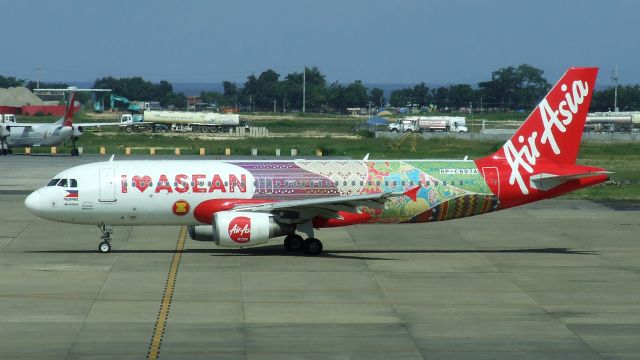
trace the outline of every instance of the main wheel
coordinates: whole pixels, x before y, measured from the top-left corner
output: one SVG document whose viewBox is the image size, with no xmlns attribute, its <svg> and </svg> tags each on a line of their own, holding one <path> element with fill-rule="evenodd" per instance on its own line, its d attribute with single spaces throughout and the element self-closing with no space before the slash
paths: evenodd
<svg viewBox="0 0 640 360">
<path fill-rule="evenodd" d="M 110 243 L 106 242 L 101 242 L 98 248 L 99 252 L 104 253 L 108 253 L 111 251 L 111 247 Z"/>
<path fill-rule="evenodd" d="M 323 245 L 322 244 L 318 239 L 314 238 L 309 238 L 304 241 L 304 253 L 307 255 L 315 256 L 321 254 L 323 249 Z"/>
<path fill-rule="evenodd" d="M 294 252 L 295 251 L 299 251 L 303 248 L 304 244 L 304 240 L 301 236 L 294 234 L 290 234 L 292 235 L 287 235 L 284 240 L 284 245 L 287 250 L 290 251 Z"/>
</svg>

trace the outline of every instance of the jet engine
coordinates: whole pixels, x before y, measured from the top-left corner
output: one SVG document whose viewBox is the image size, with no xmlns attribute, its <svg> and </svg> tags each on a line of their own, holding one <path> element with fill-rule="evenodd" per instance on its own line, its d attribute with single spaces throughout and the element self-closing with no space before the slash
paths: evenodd
<svg viewBox="0 0 640 360">
<path fill-rule="evenodd" d="M 266 243 L 268 239 L 294 233 L 295 229 L 294 225 L 278 223 L 271 214 L 248 212 L 221 211 L 214 214 L 211 227 L 207 225 L 189 226 L 188 231 L 191 239 L 199 241 L 214 241 L 217 245 L 225 247 L 250 247 Z"/>
<path fill-rule="evenodd" d="M 74 137 L 78 137 L 82 134 L 84 130 L 82 126 L 73 126 L 73 135 Z"/>
</svg>

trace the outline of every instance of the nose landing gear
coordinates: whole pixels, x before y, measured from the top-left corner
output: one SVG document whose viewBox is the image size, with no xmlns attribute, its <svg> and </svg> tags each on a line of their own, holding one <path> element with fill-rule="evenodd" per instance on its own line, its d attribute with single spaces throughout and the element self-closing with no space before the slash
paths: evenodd
<svg viewBox="0 0 640 360">
<path fill-rule="evenodd" d="M 111 250 L 111 235 L 113 232 L 112 225 L 100 225 L 99 228 L 101 230 L 102 234 L 101 238 L 102 242 L 101 241 L 98 247 L 98 251 L 101 253 L 109 253 Z"/>
</svg>

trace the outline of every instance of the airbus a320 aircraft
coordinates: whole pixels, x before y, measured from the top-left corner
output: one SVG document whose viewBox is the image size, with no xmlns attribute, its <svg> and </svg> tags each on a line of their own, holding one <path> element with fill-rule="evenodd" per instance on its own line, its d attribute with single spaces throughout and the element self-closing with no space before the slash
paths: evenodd
<svg viewBox="0 0 640 360">
<path fill-rule="evenodd" d="M 99 252 L 110 252 L 112 225 L 187 225 L 192 239 L 214 241 L 218 246 L 249 247 L 266 243 L 271 238 L 283 236 L 286 249 L 316 256 L 322 252 L 322 244 L 314 235 L 314 229 L 372 223 L 417 223 L 447 220 L 487 213 L 553 197 L 608 180 L 608 173 L 600 168 L 575 164 L 598 68 L 571 68 L 551 90 L 512 137 L 495 153 L 477 160 L 367 160 L 215 161 L 113 161 L 101 162 L 77 166 L 61 172 L 45 186 L 30 194 L 25 201 L 26 207 L 39 217 L 61 222 L 98 225 L 103 234 Z"/>
<path fill-rule="evenodd" d="M 74 87 L 66 89 L 41 89 L 51 91 L 70 92 L 68 99 L 64 116 L 54 123 L 19 123 L 12 121 L 0 124 L 0 152 L 4 155 L 11 152 L 11 149 L 17 147 L 38 147 L 43 146 L 47 147 L 58 146 L 70 141 L 72 145 L 71 156 L 79 156 L 79 151 L 76 146 L 76 141 L 82 133 L 84 128 L 90 127 L 109 126 L 115 126 L 119 123 L 95 123 L 73 124 L 73 116 L 76 91 L 107 91 L 104 89 L 78 89 Z"/>
</svg>

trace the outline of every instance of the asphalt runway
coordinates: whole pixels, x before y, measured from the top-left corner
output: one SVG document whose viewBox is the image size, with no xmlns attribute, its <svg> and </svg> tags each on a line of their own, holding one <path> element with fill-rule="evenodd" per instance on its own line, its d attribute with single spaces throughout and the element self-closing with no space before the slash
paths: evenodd
<svg viewBox="0 0 640 360">
<path fill-rule="evenodd" d="M 32 184 L 42 184 L 59 170 L 78 162 L 98 159 L 8 157 L 0 160 L 0 287 L 0 359 L 140 359 L 149 356 L 164 359 L 638 359 L 640 353 L 640 204 L 626 202 L 606 203 L 558 199 L 476 217 L 432 224 L 368 225 L 318 231 L 327 252 L 318 258 L 286 254 L 279 240 L 262 247 L 239 250 L 220 249 L 211 243 L 186 240 L 178 253 L 182 236 L 180 227 L 115 227 L 112 254 L 98 254 L 99 231 L 96 227 L 63 224 L 35 218 L 23 207 L 24 193 Z M 7 176 L 17 181 L 13 188 Z"/>
</svg>

